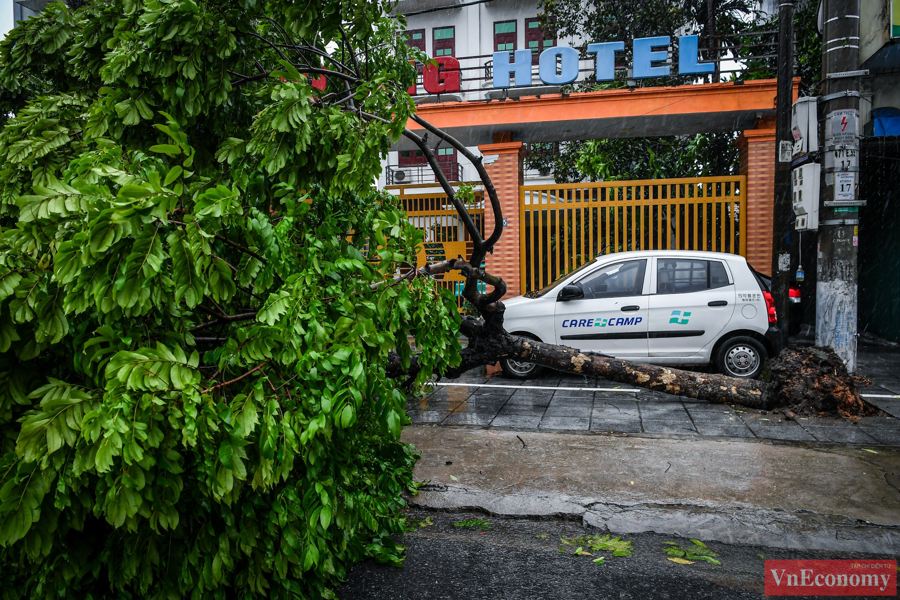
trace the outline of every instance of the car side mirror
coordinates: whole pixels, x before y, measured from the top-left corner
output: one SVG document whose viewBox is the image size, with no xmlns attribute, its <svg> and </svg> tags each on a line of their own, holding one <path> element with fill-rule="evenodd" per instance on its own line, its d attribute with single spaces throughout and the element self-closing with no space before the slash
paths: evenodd
<svg viewBox="0 0 900 600">
<path fill-rule="evenodd" d="M 557 301 L 566 301 L 584 298 L 584 293 L 581 285 L 577 283 L 565 285 L 558 294 Z"/>
</svg>

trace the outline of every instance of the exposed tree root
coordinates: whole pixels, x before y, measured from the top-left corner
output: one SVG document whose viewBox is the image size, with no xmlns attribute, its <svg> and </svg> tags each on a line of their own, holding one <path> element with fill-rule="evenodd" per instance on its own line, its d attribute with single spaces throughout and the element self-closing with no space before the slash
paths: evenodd
<svg viewBox="0 0 900 600">
<path fill-rule="evenodd" d="M 850 375 L 841 359 L 829 348 L 807 347 L 788 347 L 779 356 L 770 360 L 769 365 L 772 375 L 770 386 L 783 413 L 808 416 L 819 415 L 840 415 L 847 418 L 876 415 L 879 409 L 865 402 L 859 395 L 859 386 L 868 383 L 864 378 Z"/>
</svg>

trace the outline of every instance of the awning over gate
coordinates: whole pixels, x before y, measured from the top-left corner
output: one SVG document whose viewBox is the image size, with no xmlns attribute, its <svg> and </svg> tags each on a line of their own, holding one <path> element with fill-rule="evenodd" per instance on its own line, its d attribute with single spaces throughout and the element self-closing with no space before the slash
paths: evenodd
<svg viewBox="0 0 900 600">
<path fill-rule="evenodd" d="M 452 135 L 468 146 L 491 143 L 495 133 L 510 132 L 516 141 L 535 142 L 632 137 L 651 137 L 753 129 L 758 118 L 775 115 L 776 80 L 757 80 L 733 83 L 699 84 L 670 87 L 612 90 L 570 94 L 565 96 L 558 94 L 481 102 L 455 102 L 420 105 L 417 110 L 423 118 Z M 414 149 L 414 145 L 402 137 L 394 149 Z M 408 126 L 412 131 L 422 128 L 410 119 Z M 799 80 L 795 80 L 793 96 L 796 100 Z"/>
</svg>

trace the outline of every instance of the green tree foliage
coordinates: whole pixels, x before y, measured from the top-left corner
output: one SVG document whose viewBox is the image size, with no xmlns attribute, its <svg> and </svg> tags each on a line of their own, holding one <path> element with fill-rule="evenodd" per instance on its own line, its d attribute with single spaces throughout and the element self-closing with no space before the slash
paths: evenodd
<svg viewBox="0 0 900 600">
<path fill-rule="evenodd" d="M 737 174 L 739 155 L 734 143 L 736 135 L 732 133 L 716 133 L 691 136 L 672 136 L 657 138 L 621 138 L 565 142 L 558 144 L 533 144 L 525 162 L 528 168 L 552 170 L 555 180 L 560 183 L 578 182 L 583 180 L 598 181 L 636 180 L 666 178 L 720 176 Z"/>
<path fill-rule="evenodd" d="M 795 74 L 801 78 L 801 88 L 804 94 L 815 95 L 819 92 L 817 87 L 822 78 L 822 38 L 818 31 L 817 18 L 818 2 L 811 0 L 803 3 L 797 3 L 794 15 L 794 37 L 796 46 L 795 63 Z M 771 52 L 770 48 L 777 48 L 778 13 L 776 12 L 767 19 L 748 28 L 745 33 L 752 35 L 743 39 L 747 47 L 739 53 L 748 68 L 740 79 L 769 79 L 778 76 L 773 61 L 757 57 Z"/>
<path fill-rule="evenodd" d="M 97 0 L 72 12 L 59 2 L 13 30 L 0 47 L 0 108 L 6 117 L 0 135 L 0 598 L 334 597 L 329 588 L 364 556 L 397 563 L 402 551 L 391 536 L 403 531 L 401 492 L 411 485 L 413 450 L 399 441 L 406 393 L 386 374 L 387 354 L 394 349 L 408 363 L 414 336 L 423 378 L 436 364 L 458 361 L 456 304 L 420 277 L 390 283 L 400 263 L 413 262 L 423 234 L 412 228 L 394 198 L 372 189 L 381 158 L 403 130 L 412 105 L 404 91 L 415 74 L 408 49 L 397 34 L 404 23 L 382 17 L 387 6 L 379 2 L 252 0 Z M 310 78 L 326 73 L 324 90 L 313 87 Z M 361 79 L 344 77 L 346 62 Z"/>
<path fill-rule="evenodd" d="M 705 36 L 728 36 L 743 33 L 754 20 L 754 11 L 758 2 L 751 0 L 713 0 L 711 15 L 709 0 L 647 0 L 643 2 L 623 0 L 542 0 L 545 22 L 553 26 L 560 36 L 579 37 L 587 42 L 625 41 L 624 57 L 630 62 L 632 49 L 630 43 L 631 39 L 666 35 L 674 36 L 684 32 L 690 32 Z M 723 39 L 722 44 L 725 48 L 733 44 Z"/>
</svg>

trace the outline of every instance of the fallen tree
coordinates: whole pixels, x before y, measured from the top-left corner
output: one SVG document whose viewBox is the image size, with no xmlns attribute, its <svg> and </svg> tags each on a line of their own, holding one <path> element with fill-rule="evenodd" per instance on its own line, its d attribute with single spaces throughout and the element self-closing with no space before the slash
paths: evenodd
<svg viewBox="0 0 900 600">
<path fill-rule="evenodd" d="M 511 355 L 557 368 L 715 401 L 767 406 L 772 388 L 759 383 L 639 365 L 510 336 L 503 328 L 505 282 L 479 267 L 502 236 L 501 204 L 479 157 L 419 117 L 407 92 L 425 55 L 402 41 L 403 20 L 386 16 L 393 2 L 209 0 L 205 2 L 108 0 L 70 9 L 58 2 L 11 30 L 0 46 L 0 598 L 165 597 L 334 597 L 333 587 L 359 559 L 400 562 L 405 489 L 413 484 L 414 450 L 400 441 L 407 390 L 437 373 L 449 375 Z M 415 260 L 425 234 L 411 225 L 397 198 L 374 188 L 384 155 L 402 135 L 422 150 L 473 242 L 473 255 L 394 275 Z M 482 237 L 466 207 L 466 191 L 454 191 L 434 158 L 435 142 L 452 145 L 475 164 L 494 217 L 495 229 Z M 460 320 L 454 296 L 437 290 L 431 277 L 452 269 L 465 275 L 463 294 L 480 316 Z M 432 139 L 406 128 L 408 118 L 416 119 Z M 459 332 L 469 336 L 469 347 L 460 349 Z"/>
</svg>

